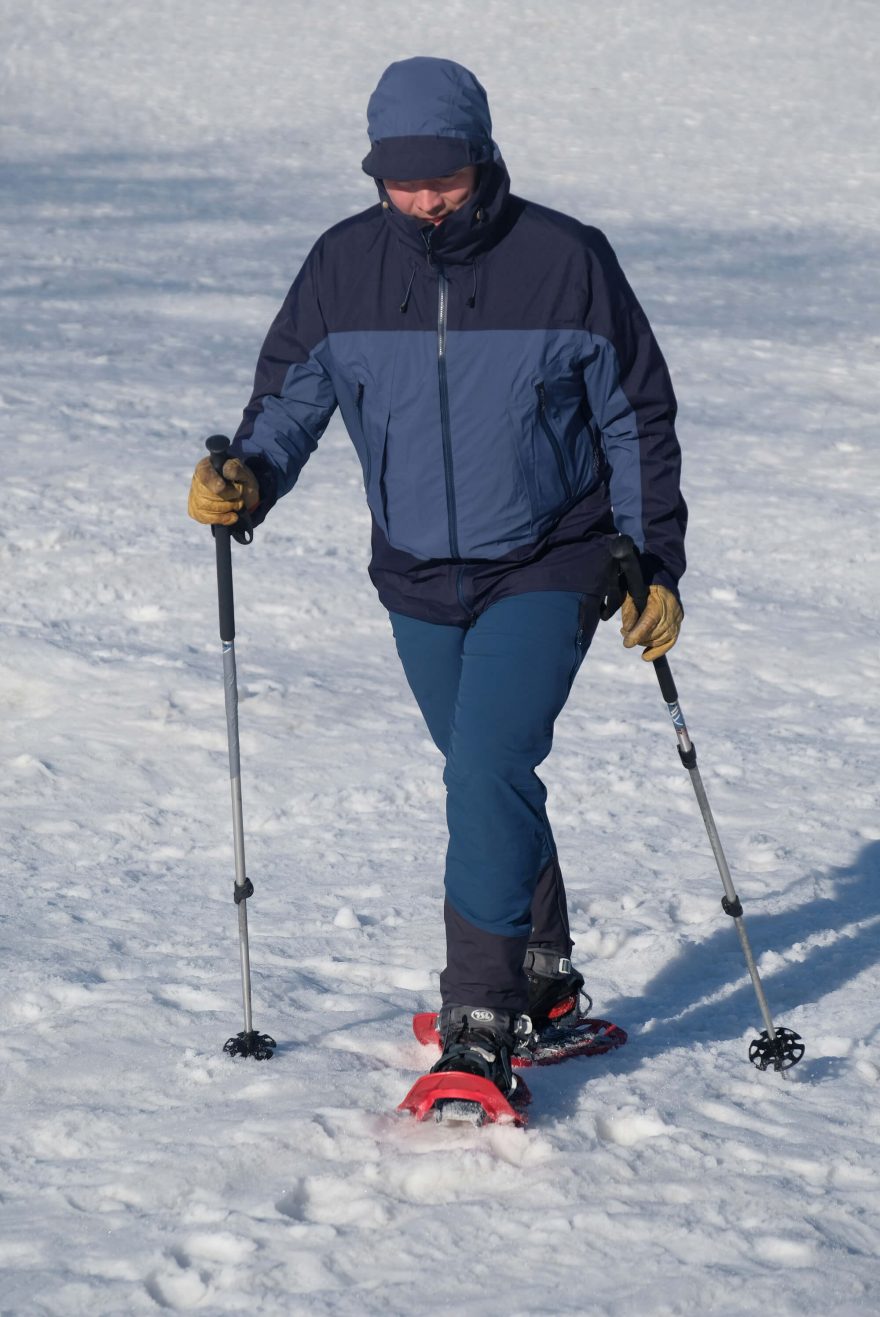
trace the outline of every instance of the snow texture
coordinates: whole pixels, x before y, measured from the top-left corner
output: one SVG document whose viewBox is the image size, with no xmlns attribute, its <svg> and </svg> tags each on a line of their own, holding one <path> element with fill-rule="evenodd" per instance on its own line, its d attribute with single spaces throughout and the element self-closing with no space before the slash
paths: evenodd
<svg viewBox="0 0 880 1317">
<path fill-rule="evenodd" d="M 876 1313 L 880 1307 L 880 1060 L 878 1056 L 877 569 L 877 7 L 873 0 L 723 5 L 667 0 L 630 4 L 345 2 L 6 0 L 1 58 L 4 93 L 0 403 L 4 419 L 2 677 L 4 864 L 0 1303 L 3 1313 L 505 1314 Z M 184 516 L 189 475 L 207 433 L 235 429 L 267 323 L 316 235 L 375 196 L 361 171 L 366 97 L 388 61 L 418 53 L 457 57 L 484 80 L 515 189 L 606 230 L 655 326 L 678 388 L 690 526 L 685 628 L 672 664 L 776 1019 L 804 1035 L 808 1055 L 788 1080 L 752 1069 L 745 1051 L 761 1024 L 695 802 L 651 673 L 605 625 L 579 678 L 546 770 L 581 964 L 598 1009 L 631 1032 L 623 1052 L 535 1073 L 531 1127 L 444 1131 L 398 1120 L 392 1111 L 429 1057 L 409 1035 L 410 1014 L 435 1007 L 442 959 L 443 797 L 439 762 L 398 669 L 388 624 L 367 581 L 368 521 L 355 454 L 335 422 L 297 488 L 236 560 L 244 797 L 256 1024 L 280 1040 L 272 1062 L 229 1061 L 220 1048 L 241 1025 L 221 671 L 211 539 Z"/>
</svg>

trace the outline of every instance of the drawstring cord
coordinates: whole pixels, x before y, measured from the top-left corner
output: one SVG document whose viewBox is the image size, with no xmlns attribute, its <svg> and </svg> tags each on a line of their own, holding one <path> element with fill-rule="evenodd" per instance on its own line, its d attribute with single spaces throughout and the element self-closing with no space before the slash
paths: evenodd
<svg viewBox="0 0 880 1317">
<path fill-rule="evenodd" d="M 416 266 L 412 265 L 410 278 L 404 296 L 399 308 L 401 313 L 406 313 L 416 272 Z"/>
<path fill-rule="evenodd" d="M 475 259 L 471 261 L 473 282 L 471 295 L 468 298 L 466 303 L 468 307 L 472 309 L 475 307 L 477 288 L 477 263 Z"/>
<path fill-rule="evenodd" d="M 417 266 L 413 265 L 403 298 L 399 306 L 400 313 L 407 312 L 415 277 L 417 272 Z M 475 307 L 477 291 L 477 263 L 475 259 L 471 261 L 472 281 L 472 291 L 466 300 L 466 304 L 471 310 Z"/>
</svg>

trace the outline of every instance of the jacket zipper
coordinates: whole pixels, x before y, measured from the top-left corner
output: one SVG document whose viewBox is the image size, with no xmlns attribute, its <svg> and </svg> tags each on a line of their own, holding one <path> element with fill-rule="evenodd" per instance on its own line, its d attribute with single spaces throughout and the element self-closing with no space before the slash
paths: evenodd
<svg viewBox="0 0 880 1317">
<path fill-rule="evenodd" d="M 438 367 L 440 412 L 447 504 L 449 541 L 452 558 L 459 557 L 453 465 L 452 459 L 446 350 L 447 345 L 448 295 L 448 282 L 442 268 L 438 266 Z"/>
<path fill-rule="evenodd" d="M 366 459 L 366 486 L 369 487 L 371 475 L 371 454 L 369 445 L 363 426 L 363 404 L 365 387 L 362 381 L 358 381 L 356 407 L 360 427 L 364 440 Z"/>
<path fill-rule="evenodd" d="M 546 436 L 552 447 L 558 468 L 561 481 L 568 499 L 572 499 L 572 488 L 565 467 L 564 461 L 559 441 L 551 426 L 546 410 L 546 395 L 543 383 L 539 382 L 536 386 L 539 402 L 539 412 L 541 424 Z"/>
</svg>

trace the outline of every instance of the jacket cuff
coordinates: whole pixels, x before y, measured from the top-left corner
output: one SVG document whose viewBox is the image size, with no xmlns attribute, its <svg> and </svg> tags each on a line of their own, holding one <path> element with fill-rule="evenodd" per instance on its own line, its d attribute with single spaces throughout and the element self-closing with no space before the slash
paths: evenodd
<svg viewBox="0 0 880 1317">
<path fill-rule="evenodd" d="M 663 564 L 659 558 L 649 552 L 642 553 L 639 560 L 644 581 L 647 588 L 652 584 L 661 585 L 671 591 L 680 602 L 680 597 L 678 581 Z"/>
<path fill-rule="evenodd" d="M 278 489 L 275 468 L 266 458 L 259 454 L 255 454 L 240 458 L 256 478 L 259 486 L 260 502 L 251 514 L 252 523 L 255 528 L 262 523 L 278 499 Z"/>
</svg>

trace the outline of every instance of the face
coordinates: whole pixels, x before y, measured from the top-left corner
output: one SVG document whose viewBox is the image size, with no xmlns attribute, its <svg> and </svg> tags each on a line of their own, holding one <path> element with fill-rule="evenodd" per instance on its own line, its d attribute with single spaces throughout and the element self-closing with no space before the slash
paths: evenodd
<svg viewBox="0 0 880 1317">
<path fill-rule="evenodd" d="M 472 164 L 446 177 L 405 181 L 383 180 L 386 191 L 395 208 L 426 223 L 438 225 L 450 214 L 459 209 L 472 195 L 476 185 L 477 167 Z"/>
</svg>

